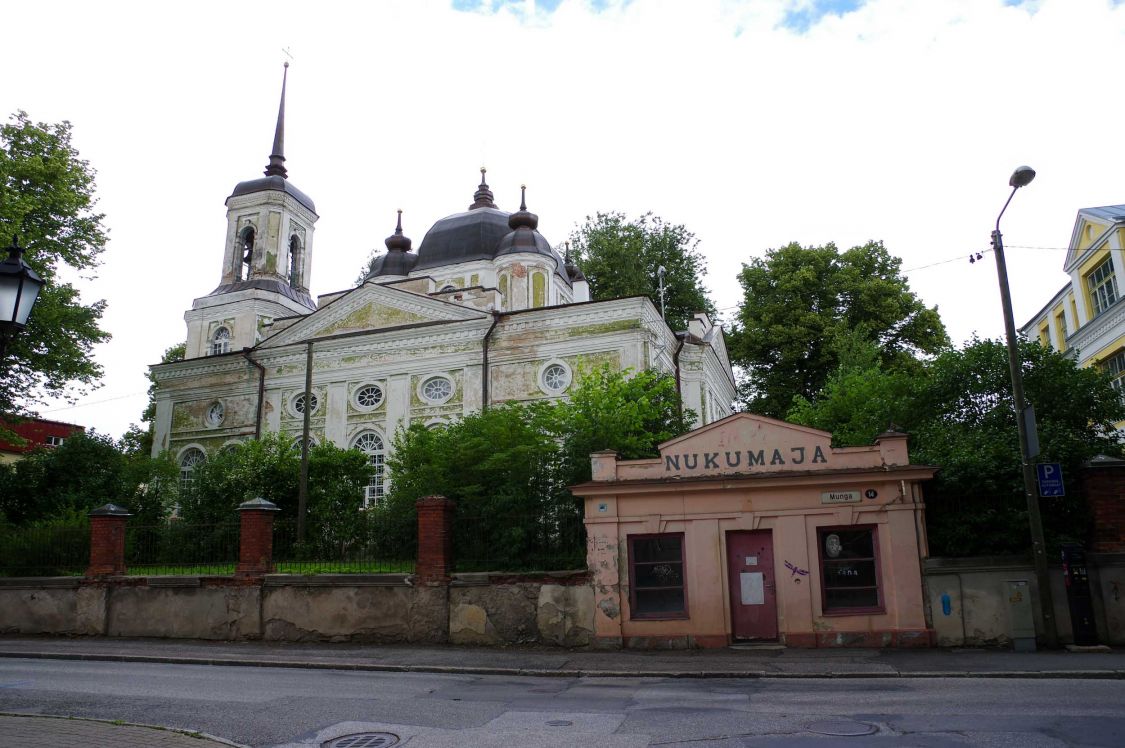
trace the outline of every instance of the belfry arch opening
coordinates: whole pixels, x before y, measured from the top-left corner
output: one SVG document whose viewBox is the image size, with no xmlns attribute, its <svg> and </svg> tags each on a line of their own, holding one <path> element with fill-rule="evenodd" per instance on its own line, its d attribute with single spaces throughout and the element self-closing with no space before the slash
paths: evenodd
<svg viewBox="0 0 1125 748">
<path fill-rule="evenodd" d="M 255 239 L 255 232 L 253 227 L 248 226 L 241 231 L 239 235 L 240 262 L 237 269 L 239 280 L 248 280 L 252 264 Z"/>
</svg>

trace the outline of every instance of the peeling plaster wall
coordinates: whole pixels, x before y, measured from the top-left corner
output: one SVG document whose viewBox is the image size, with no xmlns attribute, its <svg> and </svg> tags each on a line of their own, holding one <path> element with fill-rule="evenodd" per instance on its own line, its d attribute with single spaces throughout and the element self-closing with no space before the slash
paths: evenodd
<svg viewBox="0 0 1125 748">
<path fill-rule="evenodd" d="M 930 559 L 925 560 L 925 585 L 930 616 L 939 646 L 958 646 L 1005 645 L 1011 643 L 1011 629 L 1006 593 L 1006 582 L 1020 580 L 1028 582 L 1033 596 L 1031 608 L 1037 631 L 1042 631 L 1035 572 L 1032 565 L 1020 559 L 997 557 Z M 1088 562 L 1096 625 L 1102 643 L 1121 646 L 1125 641 L 1125 554 L 1089 554 Z M 1060 569 L 1050 569 L 1052 594 L 1059 637 L 1065 644 L 1073 641 L 1067 597 Z"/>
<path fill-rule="evenodd" d="M 463 643 L 486 644 L 540 643 L 571 647 L 588 645 L 593 640 L 594 596 L 586 572 L 553 572 L 530 576 L 484 574 L 456 575 L 452 586 L 414 586 L 406 575 L 272 575 L 254 581 L 228 577 L 130 577 L 94 582 L 78 578 L 0 579 L 0 633 L 121 636 L 226 640 L 261 639 L 279 641 L 363 641 L 381 643 Z"/>
</svg>

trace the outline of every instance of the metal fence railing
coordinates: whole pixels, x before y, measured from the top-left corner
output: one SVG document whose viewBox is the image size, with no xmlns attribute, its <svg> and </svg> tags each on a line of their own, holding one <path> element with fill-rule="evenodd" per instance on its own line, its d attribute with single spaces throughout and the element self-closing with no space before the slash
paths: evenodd
<svg viewBox="0 0 1125 748">
<path fill-rule="evenodd" d="M 298 542 L 296 520 L 288 518 L 277 520 L 274 530 L 274 560 L 277 573 L 308 574 L 331 573 L 336 574 L 359 573 L 414 573 L 417 550 L 416 532 L 405 532 L 382 517 L 370 512 L 361 512 L 345 521 L 330 523 L 308 522 L 303 543 Z"/>
<path fill-rule="evenodd" d="M 454 521 L 453 536 L 454 570 L 460 572 L 516 572 L 582 569 L 586 567 L 586 535 L 582 515 L 576 512 L 557 512 L 555 513 L 512 515 L 499 518 L 494 515 L 457 514 Z"/>
<path fill-rule="evenodd" d="M 83 574 L 89 563 L 90 541 L 88 527 L 0 527 L 0 576 L 74 576 Z"/>
<path fill-rule="evenodd" d="M 185 524 L 181 521 L 173 520 L 156 525 L 128 527 L 126 533 L 125 560 L 127 573 L 131 575 L 161 576 L 166 575 L 230 575 L 234 573 L 239 551 L 239 526 L 238 522 L 209 525 Z"/>
</svg>

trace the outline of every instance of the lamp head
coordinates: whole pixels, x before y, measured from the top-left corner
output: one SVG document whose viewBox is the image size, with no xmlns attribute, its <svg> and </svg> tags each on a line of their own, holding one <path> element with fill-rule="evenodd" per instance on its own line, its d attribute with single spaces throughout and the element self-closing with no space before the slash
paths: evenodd
<svg viewBox="0 0 1125 748">
<path fill-rule="evenodd" d="M 1017 189 L 1027 185 L 1035 178 L 1036 174 L 1035 170 L 1028 166 L 1024 165 L 1016 168 L 1012 174 L 1009 181 L 1009 186 Z"/>
</svg>

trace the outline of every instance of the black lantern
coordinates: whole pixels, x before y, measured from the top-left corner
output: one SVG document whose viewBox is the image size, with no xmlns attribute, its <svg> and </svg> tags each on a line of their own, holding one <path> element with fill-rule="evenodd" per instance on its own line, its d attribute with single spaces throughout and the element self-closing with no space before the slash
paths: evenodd
<svg viewBox="0 0 1125 748">
<path fill-rule="evenodd" d="M 23 248 L 18 246 L 18 236 L 13 236 L 11 247 L 7 248 L 9 253 L 8 257 L 0 263 L 0 354 L 1 356 L 9 339 L 23 329 L 44 283 L 43 279 L 22 259 Z"/>
</svg>

